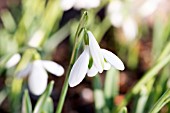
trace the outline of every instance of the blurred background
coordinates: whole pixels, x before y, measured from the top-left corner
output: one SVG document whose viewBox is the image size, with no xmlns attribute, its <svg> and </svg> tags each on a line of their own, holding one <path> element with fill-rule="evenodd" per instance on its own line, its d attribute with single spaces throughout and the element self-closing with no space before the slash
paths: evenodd
<svg viewBox="0 0 170 113">
<path fill-rule="evenodd" d="M 16 74 L 25 68 L 32 60 L 31 56 L 35 51 L 41 59 L 55 61 L 64 67 L 66 73 L 69 64 L 74 42 L 74 38 L 79 21 L 83 12 L 88 11 L 88 19 L 86 27 L 91 31 L 92 31 L 101 48 L 105 48 L 116 54 L 125 63 L 125 70 L 120 72 L 114 69 L 110 70 L 98 75 L 94 78 L 86 77 L 81 84 L 73 88 L 69 88 L 62 113 L 113 113 L 123 100 L 127 100 L 126 106 L 129 113 L 147 113 L 150 109 L 170 86 L 170 64 L 168 59 L 170 52 L 170 0 L 0 0 L 0 113 L 20 113 L 23 108 L 24 89 L 28 89 L 27 81 L 28 76 L 21 79 L 23 80 L 16 80 Z M 51 110 L 45 110 L 40 113 L 53 113 L 57 106 L 65 76 L 65 74 L 61 77 L 57 77 L 49 73 L 48 74 L 48 81 L 54 80 L 54 87 L 49 97 L 52 104 L 50 105 Z M 40 97 L 33 94 L 28 90 L 28 93 L 30 97 L 32 109 L 34 109 L 39 98 Z M 160 113 L 170 113 L 170 103 L 161 108 Z M 128 94 L 133 94 L 127 98 L 124 97 Z M 15 54 L 16 55 L 11 62 L 9 62 Z M 143 81 L 146 81 L 142 84 L 138 81 Z M 144 76 L 146 79 L 142 80 Z M 141 84 L 137 86 L 136 84 Z"/>
</svg>

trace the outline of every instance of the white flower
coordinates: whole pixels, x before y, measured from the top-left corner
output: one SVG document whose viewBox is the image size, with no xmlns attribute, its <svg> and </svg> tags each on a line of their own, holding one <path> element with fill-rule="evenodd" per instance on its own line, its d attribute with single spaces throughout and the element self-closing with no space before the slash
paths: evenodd
<svg viewBox="0 0 170 113">
<path fill-rule="evenodd" d="M 22 56 L 18 53 L 17 53 L 13 55 L 7 62 L 5 66 L 7 68 L 13 67 L 14 66 L 20 61 L 21 57 Z"/>
<path fill-rule="evenodd" d="M 100 4 L 100 0 L 61 0 L 61 8 L 64 10 L 68 10 L 72 8 L 73 6 L 74 8 L 79 10 L 80 9 L 89 9 L 98 7 Z"/>
<path fill-rule="evenodd" d="M 129 41 L 131 41 L 135 39 L 137 35 L 138 31 L 138 27 L 136 22 L 133 18 L 129 17 L 123 22 L 123 25 L 122 26 L 124 34 Z"/>
<path fill-rule="evenodd" d="M 123 3 L 121 1 L 115 0 L 117 1 L 113 1 L 110 3 L 109 4 L 107 8 L 108 15 L 113 26 L 114 25 L 116 27 L 120 27 L 122 25 L 123 19 L 124 18 L 122 13 L 123 11 Z"/>
<path fill-rule="evenodd" d="M 139 14 L 140 12 L 141 16 L 145 17 L 150 15 L 150 14 L 154 13 L 154 12 L 157 8 L 159 4 L 161 1 L 162 0 L 145 0 L 145 2 L 143 3 L 139 9 Z"/>
<path fill-rule="evenodd" d="M 135 39 L 138 33 L 138 27 L 137 23 L 134 18 L 134 12 L 136 11 L 130 9 L 132 8 L 127 6 L 131 6 L 131 4 L 126 4 L 126 1 L 125 3 L 119 0 L 115 0 L 113 1 L 109 4 L 107 9 L 108 15 L 110 19 L 112 25 L 118 28 L 121 27 L 122 27 L 123 31 L 124 34 L 126 39 L 129 41 L 131 41 Z M 129 2 L 127 3 L 131 3 L 133 2 Z M 135 11 L 133 12 L 131 11 Z"/>
<path fill-rule="evenodd" d="M 84 78 L 85 78 L 86 72 L 88 76 L 91 77 L 95 76 L 98 72 L 101 73 L 104 71 L 102 70 L 109 70 L 111 66 L 119 70 L 124 70 L 124 65 L 123 63 L 116 55 L 109 51 L 104 49 L 101 49 L 98 44 L 95 38 L 91 32 L 89 31 L 87 32 L 89 39 L 89 45 L 86 45 L 84 50 L 83 53 L 82 53 L 74 64 L 71 70 L 69 78 L 69 83 L 70 87 L 73 87 L 79 84 Z M 89 62 L 92 57 L 92 65 L 93 66 L 89 67 Z"/>
<path fill-rule="evenodd" d="M 51 73 L 57 76 L 61 76 L 64 72 L 64 68 L 58 64 L 52 61 L 42 60 L 37 60 L 33 61 L 33 63 L 29 64 L 28 64 L 26 68 L 19 72 L 17 76 L 20 77 L 24 77 L 28 75 L 29 73 L 28 80 L 28 85 L 30 90 L 33 94 L 38 95 L 42 94 L 45 90 L 47 85 L 48 77 L 46 70 Z"/>
<path fill-rule="evenodd" d="M 76 1 L 77 0 L 59 0 L 61 1 L 60 5 L 63 10 L 67 10 L 71 9 L 74 5 Z"/>
</svg>

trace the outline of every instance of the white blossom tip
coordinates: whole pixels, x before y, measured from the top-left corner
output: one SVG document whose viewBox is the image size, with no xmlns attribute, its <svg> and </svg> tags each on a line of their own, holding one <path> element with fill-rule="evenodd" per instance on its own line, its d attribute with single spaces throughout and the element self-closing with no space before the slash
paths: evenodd
<svg viewBox="0 0 170 113">
<path fill-rule="evenodd" d="M 21 57 L 22 56 L 18 53 L 17 53 L 13 55 L 7 62 L 5 66 L 8 68 L 10 68 L 14 66 L 20 61 Z"/>
<path fill-rule="evenodd" d="M 55 62 L 46 60 L 42 60 L 42 63 L 45 69 L 49 72 L 57 76 L 62 76 L 64 73 L 64 68 L 62 66 Z"/>
<path fill-rule="evenodd" d="M 76 1 L 77 0 L 61 0 L 60 4 L 61 8 L 65 11 L 70 10 L 74 5 Z"/>
<path fill-rule="evenodd" d="M 94 63 L 91 68 L 88 70 L 87 74 L 90 78 L 91 77 L 95 76 L 98 72 L 98 71 L 94 65 Z"/>
<path fill-rule="evenodd" d="M 35 95 L 41 95 L 45 90 L 47 86 L 48 76 L 45 70 L 42 65 L 42 62 L 39 60 L 35 61 L 34 61 L 32 66 L 32 70 L 29 77 L 28 78 L 28 85 L 31 92 Z"/>
<path fill-rule="evenodd" d="M 101 49 L 103 55 L 107 62 L 109 63 L 115 68 L 119 70 L 124 70 L 125 68 L 124 64 L 123 63 L 116 55 L 109 51 L 105 49 Z"/>
</svg>

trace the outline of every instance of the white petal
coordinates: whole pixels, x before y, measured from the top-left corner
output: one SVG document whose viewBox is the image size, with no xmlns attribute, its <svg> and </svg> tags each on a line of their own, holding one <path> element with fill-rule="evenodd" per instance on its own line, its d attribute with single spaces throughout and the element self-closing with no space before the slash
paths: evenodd
<svg viewBox="0 0 170 113">
<path fill-rule="evenodd" d="M 88 9 L 95 8 L 99 6 L 100 4 L 100 0 L 76 0 L 74 7 L 74 8 L 79 9 L 83 9 L 81 8 Z"/>
<path fill-rule="evenodd" d="M 60 65 L 52 61 L 42 60 L 42 63 L 45 69 L 49 72 L 57 76 L 60 76 L 64 74 L 64 68 Z"/>
<path fill-rule="evenodd" d="M 144 4 L 139 8 L 139 13 L 144 17 L 151 15 L 153 12 L 154 14 L 154 12 L 158 7 L 158 6 L 161 1 L 162 0 L 145 0 Z"/>
<path fill-rule="evenodd" d="M 138 32 L 138 28 L 137 24 L 133 18 L 129 17 L 130 18 L 127 18 L 125 22 L 123 24 L 123 31 L 125 35 L 125 36 L 129 42 L 130 41 L 131 41 L 135 39 Z"/>
<path fill-rule="evenodd" d="M 112 67 L 111 66 L 109 63 L 105 62 L 104 63 L 104 70 L 108 70 Z"/>
<path fill-rule="evenodd" d="M 104 49 L 101 49 L 103 55 L 107 62 L 108 62 L 115 68 L 119 70 L 124 70 L 124 68 L 125 68 L 123 63 L 116 55 L 109 51 Z"/>
<path fill-rule="evenodd" d="M 20 60 L 21 59 L 21 55 L 17 53 L 15 54 L 7 61 L 6 66 L 8 68 L 15 66 Z"/>
<path fill-rule="evenodd" d="M 119 0 L 115 0 L 113 1 L 108 5 L 107 9 L 108 15 L 113 26 L 118 27 L 120 27 L 122 25 L 123 21 L 123 3 Z"/>
<path fill-rule="evenodd" d="M 61 3 L 60 4 L 62 9 L 66 11 L 72 8 L 76 1 L 77 0 L 61 0 Z"/>
<path fill-rule="evenodd" d="M 75 63 L 74 64 L 71 70 L 69 78 L 69 83 L 70 87 L 73 87 L 79 84 L 84 78 L 88 70 L 89 56 L 89 48 L 90 47 L 86 46 L 84 51 L 83 52 L 79 57 Z"/>
<path fill-rule="evenodd" d="M 89 43 L 90 53 L 92 57 L 95 67 L 97 68 L 100 73 L 104 72 L 103 71 L 104 59 L 102 55 L 101 54 L 100 48 L 98 44 L 98 43 L 93 35 L 90 31 L 86 32 L 88 33 L 89 39 Z"/>
<path fill-rule="evenodd" d="M 98 72 L 98 71 L 94 65 L 94 63 L 91 68 L 88 70 L 87 74 L 90 78 L 91 77 L 95 76 Z"/>
<path fill-rule="evenodd" d="M 112 25 L 116 27 L 121 27 L 123 22 L 123 15 L 119 13 L 115 13 L 109 16 L 109 17 Z"/>
<path fill-rule="evenodd" d="M 16 76 L 19 78 L 23 78 L 27 76 L 31 71 L 32 67 L 32 64 L 28 63 L 30 64 L 26 64 L 28 65 L 20 71 L 18 72 Z"/>
<path fill-rule="evenodd" d="M 122 1 L 118 0 L 113 0 L 115 1 L 111 1 L 108 6 L 107 8 L 107 12 L 110 14 L 117 12 L 120 12 L 122 10 L 123 6 L 123 5 Z"/>
<path fill-rule="evenodd" d="M 33 65 L 32 70 L 28 79 L 28 85 L 31 92 L 36 95 L 40 95 L 45 91 L 47 84 L 48 76 L 45 70 L 42 65 L 42 62 L 39 60 L 37 60 L 33 62 Z"/>
</svg>

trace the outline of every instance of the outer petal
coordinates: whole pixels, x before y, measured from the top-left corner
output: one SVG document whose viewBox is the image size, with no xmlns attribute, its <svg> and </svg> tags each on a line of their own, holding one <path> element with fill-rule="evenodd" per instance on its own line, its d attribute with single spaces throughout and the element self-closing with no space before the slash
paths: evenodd
<svg viewBox="0 0 170 113">
<path fill-rule="evenodd" d="M 35 61 L 34 60 L 32 70 L 28 79 L 28 85 L 30 90 L 33 94 L 38 95 L 42 94 L 45 90 L 46 89 L 48 76 L 45 70 L 42 65 L 42 62 L 39 60 Z"/>
<path fill-rule="evenodd" d="M 59 76 L 63 75 L 64 71 L 64 68 L 60 65 L 52 61 L 42 60 L 42 63 L 45 69 L 49 72 L 57 76 Z"/>
<path fill-rule="evenodd" d="M 15 54 L 7 61 L 6 66 L 8 68 L 15 66 L 20 60 L 21 58 L 20 54 L 17 53 Z"/>
<path fill-rule="evenodd" d="M 123 24 L 123 31 L 125 35 L 125 36 L 129 42 L 130 41 L 131 41 L 135 39 L 138 32 L 138 27 L 136 22 L 133 18 L 129 17 L 128 17 Z"/>
<path fill-rule="evenodd" d="M 69 78 L 69 83 L 70 87 L 73 87 L 79 84 L 84 78 L 88 70 L 89 56 L 89 48 L 90 47 L 86 46 L 84 51 L 83 52 L 79 57 L 75 63 L 74 64 L 71 70 Z"/>
<path fill-rule="evenodd" d="M 95 8 L 99 6 L 100 4 L 100 0 L 76 0 L 76 2 L 74 6 L 76 9 L 81 9 L 82 8 L 86 9 Z"/>
<path fill-rule="evenodd" d="M 103 71 L 104 63 L 104 59 L 102 55 L 101 54 L 100 48 L 98 44 L 98 43 L 93 35 L 90 31 L 86 32 L 88 33 L 89 39 L 89 43 L 90 53 L 93 59 L 95 67 L 97 68 L 100 73 L 104 72 Z"/>
<path fill-rule="evenodd" d="M 107 62 L 108 62 L 115 68 L 119 70 L 124 70 L 124 68 L 125 68 L 123 63 L 116 55 L 109 51 L 104 49 L 101 49 L 103 55 Z"/>
<path fill-rule="evenodd" d="M 159 4 L 161 1 L 162 0 L 145 0 L 145 1 L 139 9 L 139 13 L 144 17 L 148 16 L 153 13 L 154 13 L 154 11 L 158 8 Z"/>
<path fill-rule="evenodd" d="M 61 4 L 60 5 L 63 10 L 67 10 L 71 9 L 74 5 L 76 1 L 77 0 L 60 0 L 61 2 Z"/>
<path fill-rule="evenodd" d="M 91 68 L 88 70 L 87 74 L 90 78 L 91 77 L 95 76 L 98 72 L 98 71 L 94 65 L 94 63 Z"/>
<path fill-rule="evenodd" d="M 111 2 L 110 2 L 107 8 L 108 15 L 113 26 L 118 27 L 120 27 L 122 25 L 123 19 L 123 13 L 122 9 L 124 8 L 123 5 L 123 3 L 119 0 L 115 0 Z"/>
</svg>

